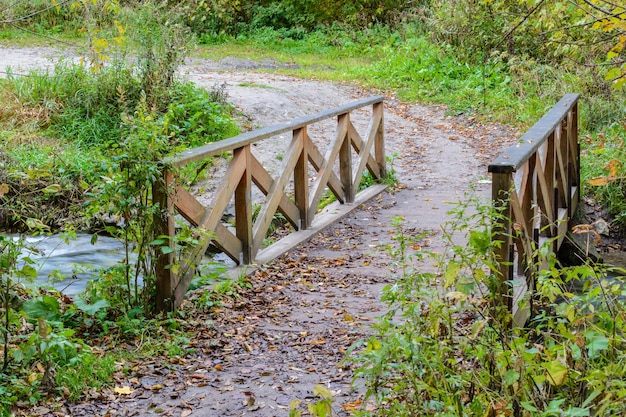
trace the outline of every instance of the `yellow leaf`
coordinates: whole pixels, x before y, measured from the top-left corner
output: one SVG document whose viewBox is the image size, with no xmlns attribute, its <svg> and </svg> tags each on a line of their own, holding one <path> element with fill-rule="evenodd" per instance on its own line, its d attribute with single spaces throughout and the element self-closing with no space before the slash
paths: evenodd
<svg viewBox="0 0 626 417">
<path fill-rule="evenodd" d="M 32 384 L 34 382 L 38 379 L 38 375 L 34 373 L 31 373 L 28 378 L 28 382 Z"/>
<path fill-rule="evenodd" d="M 114 392 L 121 395 L 129 395 L 133 393 L 134 391 L 129 386 L 117 387 L 117 385 L 114 389 Z"/>
<path fill-rule="evenodd" d="M 615 180 L 608 177 L 597 177 L 587 181 L 589 185 L 596 186 L 603 186 Z"/>
<path fill-rule="evenodd" d="M 354 411 L 359 409 L 362 403 L 362 400 L 360 399 L 355 400 L 357 401 L 347 403 L 342 405 L 343 409 L 347 411 Z"/>
<path fill-rule="evenodd" d="M 155 391 L 163 389 L 163 385 L 159 384 L 156 384 L 151 387 L 151 390 Z"/>
<path fill-rule="evenodd" d="M 457 291 L 453 291 L 446 294 L 446 298 L 452 303 L 456 303 L 461 302 L 467 300 L 467 295 L 461 292 Z"/>
<path fill-rule="evenodd" d="M 551 385 L 558 386 L 562 384 L 568 372 L 567 366 L 559 359 L 556 359 L 543 365 L 547 372 L 548 376 L 547 380 Z"/>
<path fill-rule="evenodd" d="M 0 198 L 2 197 L 9 192 L 9 188 L 8 184 L 3 183 L 1 184 L 0 185 Z"/>
<path fill-rule="evenodd" d="M 314 387 L 313 391 L 315 395 L 320 397 L 323 399 L 332 399 L 333 397 L 331 391 L 322 385 L 319 384 Z"/>
<path fill-rule="evenodd" d="M 604 167 L 604 169 L 608 169 L 609 171 L 609 177 L 616 177 L 618 173 L 618 169 L 621 165 L 622 167 L 622 162 L 616 159 L 611 159 L 613 160 L 608 161 Z"/>
</svg>

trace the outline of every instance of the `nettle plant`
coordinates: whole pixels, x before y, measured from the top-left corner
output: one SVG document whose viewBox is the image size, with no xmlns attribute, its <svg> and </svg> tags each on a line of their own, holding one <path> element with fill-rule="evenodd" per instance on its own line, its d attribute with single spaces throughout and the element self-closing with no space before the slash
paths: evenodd
<svg viewBox="0 0 626 417">
<path fill-rule="evenodd" d="M 401 219 L 395 219 L 395 243 L 390 249 L 399 275 L 396 283 L 385 288 L 383 298 L 391 309 L 376 325 L 377 334 L 360 343 L 355 361 L 360 365 L 355 375 L 365 378 L 369 403 L 375 403 L 376 412 L 362 411 L 356 415 L 397 416 L 598 416 L 623 415 L 626 411 L 626 358 L 623 271 L 599 266 L 586 265 L 561 269 L 555 258 L 539 247 L 534 256 L 549 266 L 537 274 L 537 286 L 533 301 L 533 313 L 526 327 L 515 328 L 510 325 L 512 318 L 507 310 L 494 307 L 494 295 L 489 291 L 496 279 L 490 268 L 498 265 L 492 251 L 490 219 L 499 216 L 477 198 L 470 197 L 451 212 L 452 220 L 443 227 L 447 250 L 441 254 L 413 250 L 415 237 L 405 234 Z M 436 266 L 434 271 L 425 273 L 425 261 Z M 456 245 L 461 234 L 468 244 Z"/>
</svg>

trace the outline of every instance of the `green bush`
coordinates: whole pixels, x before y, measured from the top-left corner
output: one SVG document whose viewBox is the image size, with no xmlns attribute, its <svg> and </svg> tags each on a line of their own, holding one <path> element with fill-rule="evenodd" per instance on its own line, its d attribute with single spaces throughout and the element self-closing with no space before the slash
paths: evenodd
<svg viewBox="0 0 626 417">
<path fill-rule="evenodd" d="M 445 238 L 449 245 L 440 255 L 410 250 L 415 238 L 406 234 L 400 221 L 396 220 L 395 244 L 390 249 L 399 275 L 397 282 L 384 288 L 384 299 L 389 303 L 390 311 L 376 325 L 378 333 L 360 343 L 360 353 L 354 360 L 361 365 L 356 374 L 365 378 L 368 398 L 374 401 L 376 411 L 358 414 L 381 416 L 609 416 L 625 414 L 626 370 L 621 365 L 626 359 L 626 312 L 620 300 L 626 296 L 624 270 L 611 270 L 587 265 L 565 269 L 559 268 L 553 256 L 544 258 L 549 267 L 538 274 L 536 295 L 532 308 L 533 314 L 527 328 L 509 328 L 512 318 L 507 309 L 493 303 L 499 297 L 491 291 L 498 279 L 489 271 L 498 264 L 493 257 L 489 220 L 493 214 L 478 202 L 476 214 L 469 215 L 467 203 L 460 203 L 446 229 Z M 422 273 L 422 260 L 431 257 L 437 262 L 438 270 Z M 452 242 L 453 233 L 458 242 L 459 233 L 465 235 L 468 244 L 460 247 Z M 542 259 L 543 249 L 538 249 L 535 259 Z M 523 300 L 519 307 L 530 307 Z"/>
</svg>

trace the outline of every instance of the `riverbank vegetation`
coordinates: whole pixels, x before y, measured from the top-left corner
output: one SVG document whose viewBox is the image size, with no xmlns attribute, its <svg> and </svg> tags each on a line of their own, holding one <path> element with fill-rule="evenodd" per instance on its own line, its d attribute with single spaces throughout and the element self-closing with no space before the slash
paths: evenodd
<svg viewBox="0 0 626 417">
<path fill-rule="evenodd" d="M 607 1 L 571 2 L 441 1 L 270 1 L 235 0 L 167 2 L 69 1 L 51 5 L 42 1 L 13 2 L 0 0 L 0 42 L 5 45 L 45 45 L 73 49 L 84 58 L 79 62 L 65 62 L 50 70 L 21 74 L 8 71 L 0 82 L 0 201 L 0 222 L 5 230 L 73 233 L 77 230 L 106 231 L 123 239 L 129 247 L 145 248 L 138 265 L 125 264 L 120 270 L 104 272 L 102 281 L 85 298 L 66 303 L 46 291 L 28 289 L 34 271 L 27 262 L 18 264 L 16 256 L 21 244 L 7 237 L 1 240 L 2 311 L 0 337 L 3 342 L 0 399 L 2 407 L 38 402 L 47 392 L 74 400 L 90 390 L 82 383 L 103 384 L 118 370 L 113 362 L 130 361 L 89 347 L 89 337 L 134 341 L 136 329 L 144 325 L 155 334 L 169 333 L 155 349 L 171 353 L 185 336 L 185 327 L 175 315 L 148 322 L 150 290 L 137 290 L 137 274 L 150 278 L 150 250 L 159 249 L 158 239 L 148 234 L 153 207 L 148 203 L 151 184 L 158 179 L 157 161 L 167 154 L 233 135 L 238 130 L 222 91 L 203 91 L 177 77 L 176 70 L 186 56 L 268 58 L 288 65 L 275 70 L 301 76 L 353 83 L 406 100 L 447 105 L 448 112 L 527 128 L 567 92 L 581 93 L 581 130 L 583 141 L 583 178 L 598 180 L 585 186 L 585 194 L 600 201 L 613 218 L 614 231 L 622 232 L 626 223 L 626 191 L 623 142 L 626 135 L 625 76 L 626 12 Z M 551 358 L 530 359 L 549 373 L 560 372 L 570 353 L 550 348 Z M 618 356 L 604 357 L 605 333 L 589 334 L 594 347 L 587 354 L 610 362 Z M 515 390 L 524 376 L 515 368 L 505 368 L 503 386 Z M 371 365 L 379 366 L 381 349 L 369 350 Z M 562 388 L 566 377 L 543 384 L 551 390 Z M 537 404 L 516 404 L 532 414 Z M 611 355 L 621 345 L 611 342 Z M 491 364 L 501 366 L 506 354 Z M 129 227 L 114 227 L 124 221 Z"/>
</svg>

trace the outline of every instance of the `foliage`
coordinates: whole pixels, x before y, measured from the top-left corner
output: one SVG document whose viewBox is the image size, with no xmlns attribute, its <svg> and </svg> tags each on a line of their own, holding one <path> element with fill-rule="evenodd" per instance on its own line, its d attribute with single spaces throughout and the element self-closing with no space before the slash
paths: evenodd
<svg viewBox="0 0 626 417">
<path fill-rule="evenodd" d="M 583 143 L 583 158 L 595 162 L 591 164 L 585 164 L 583 168 L 582 177 L 587 179 L 585 183 L 587 194 L 594 196 L 600 201 L 604 202 L 608 212 L 613 218 L 612 225 L 615 231 L 623 232 L 626 228 L 626 176 L 624 163 L 626 156 L 623 146 L 623 136 L 601 134 L 586 137 Z"/>
<path fill-rule="evenodd" d="M 624 296 L 623 271 L 612 271 L 587 265 L 560 270 L 552 257 L 546 260 L 551 266 L 538 275 L 534 314 L 527 328 L 508 328 L 512 318 L 507 312 L 494 308 L 490 287 L 496 278 L 486 266 L 498 266 L 492 255 L 489 219 L 493 214 L 478 202 L 476 214 L 469 215 L 467 203 L 461 203 L 453 213 L 453 219 L 444 232 L 450 244 L 446 251 L 449 257 L 419 251 L 411 252 L 411 237 L 405 234 L 401 222 L 396 221 L 395 245 L 389 248 L 397 263 L 398 282 L 385 288 L 384 296 L 391 310 L 376 325 L 378 334 L 362 342 L 357 362 L 362 363 L 357 374 L 366 378 L 369 397 L 375 400 L 378 407 L 373 416 L 440 416 L 491 415 L 532 416 L 616 415 L 624 413 L 623 368 L 619 365 L 625 359 L 626 347 L 623 335 L 625 311 L 618 299 Z M 420 260 L 434 256 L 440 268 L 433 272 L 420 272 Z M 457 246 L 452 241 L 452 236 L 459 233 L 466 235 L 467 245 Z"/>
<path fill-rule="evenodd" d="M 38 121 L 39 127 L 25 139 L 22 126 L 13 126 L 13 136 L 4 140 L 5 147 L 0 157 L 6 162 L 0 173 L 0 183 L 9 187 L 0 194 L 6 204 L 0 219 L 6 228 L 23 229 L 26 222 L 36 220 L 53 230 L 79 225 L 84 198 L 99 186 L 102 176 L 109 176 L 112 169 L 106 157 L 118 158 L 122 148 L 120 142 L 128 143 L 129 130 L 153 129 L 147 126 L 131 127 L 136 109 L 150 106 L 150 101 L 158 102 L 163 109 L 142 110 L 152 112 L 149 117 L 164 142 L 157 148 L 162 156 L 234 135 L 238 130 L 231 116 L 232 108 L 222 101 L 215 101 L 216 94 L 198 88 L 187 82 L 173 81 L 166 91 L 145 87 L 146 78 L 140 79 L 126 63 L 118 62 L 95 72 L 79 65 L 59 65 L 52 72 L 33 73 L 28 77 L 10 76 L 4 91 L 15 98 L 0 116 L 3 123 L 27 123 L 27 117 Z M 133 156 L 143 159 L 143 155 L 135 148 Z M 153 97 L 146 96 L 146 90 L 152 91 Z M 132 134 L 150 136 L 150 132 Z M 44 141 L 40 139 L 41 135 L 49 136 Z M 151 158 L 160 159 L 153 152 Z"/>
<path fill-rule="evenodd" d="M 480 2 L 465 0 L 457 2 L 435 2 L 432 6 L 431 26 L 437 39 L 458 46 L 457 51 L 466 51 L 468 59 L 477 58 L 486 60 L 495 55 L 508 58 L 519 56 L 545 63 L 558 64 L 567 69 L 582 65 L 588 66 L 596 74 L 606 71 L 597 65 L 606 60 L 618 65 L 606 75 L 618 87 L 621 83 L 621 71 L 619 67 L 624 61 L 618 59 L 624 44 L 624 9 L 604 0 L 594 1 L 548 2 L 541 0 L 514 2 L 495 0 Z M 606 36 L 603 32 L 611 34 Z"/>
</svg>

